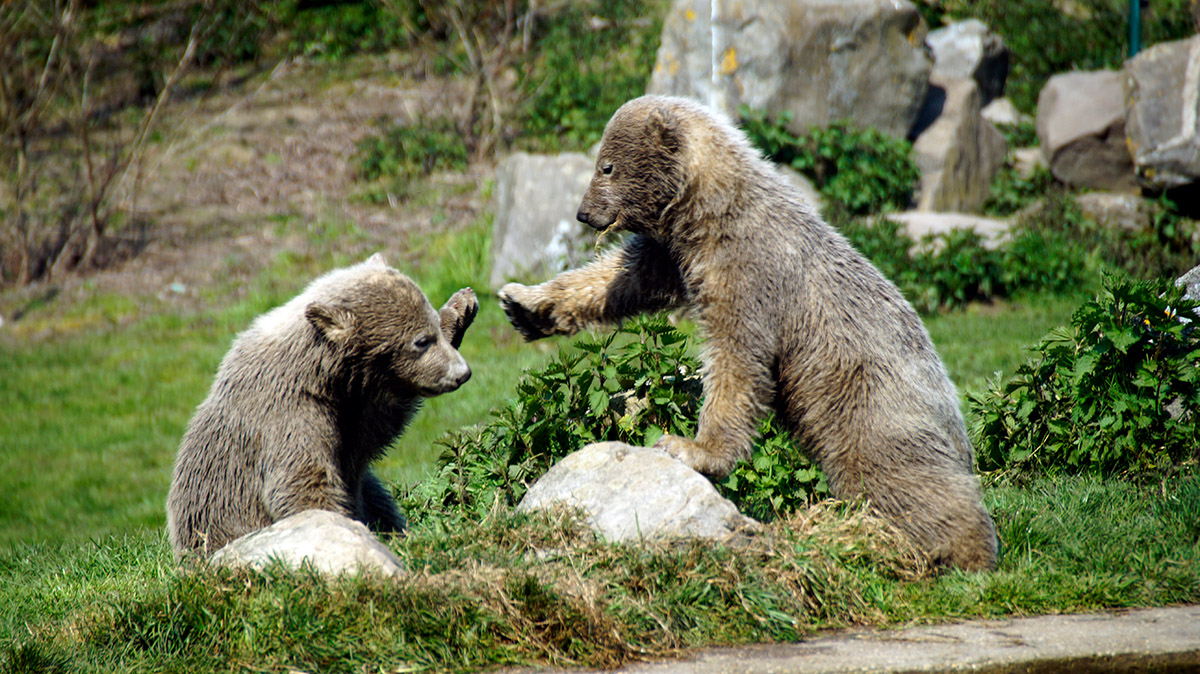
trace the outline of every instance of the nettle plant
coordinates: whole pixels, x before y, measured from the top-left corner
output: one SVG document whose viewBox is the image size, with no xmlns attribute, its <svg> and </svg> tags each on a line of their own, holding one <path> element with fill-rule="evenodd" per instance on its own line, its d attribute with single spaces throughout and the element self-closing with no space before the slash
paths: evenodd
<svg viewBox="0 0 1200 674">
<path fill-rule="evenodd" d="M 435 474 L 423 482 L 401 490 L 397 496 L 408 514 L 445 515 L 483 513 L 497 506 L 512 507 L 557 460 L 593 442 L 614 441 L 648 447 L 665 433 L 693 437 L 701 400 L 700 362 L 695 356 L 691 338 L 660 316 L 638 318 L 608 335 L 580 337 L 542 368 L 527 372 L 516 387 L 516 400 L 494 412 L 490 423 L 453 432 L 438 442 L 444 447 Z M 753 460 L 744 463 L 717 487 L 747 515 L 767 521 L 829 494 L 821 472 L 770 419 L 765 419 Z"/>
<path fill-rule="evenodd" d="M 852 215 L 862 215 L 906 208 L 919 179 L 919 170 L 910 157 L 911 145 L 905 140 L 893 137 L 874 128 L 857 128 L 845 121 L 835 122 L 827 127 L 812 126 L 805 135 L 797 136 L 787 129 L 792 119 L 790 112 L 783 112 L 773 119 L 767 117 L 766 113 L 741 106 L 739 110 L 742 126 L 753 144 L 774 162 L 787 165 L 811 178 L 829 206 Z"/>
<path fill-rule="evenodd" d="M 981 470 L 1038 473 L 1092 473 L 1138 477 L 1162 476 L 1196 464 L 1200 458 L 1200 333 L 1195 309 L 1200 303 L 1184 299 L 1184 290 L 1167 281 L 1146 282 L 1108 277 L 1100 297 L 1081 306 L 1073 316 L 1071 328 L 1054 329 L 1034 348 L 1034 356 L 1009 379 L 993 381 L 986 390 L 968 395 L 973 436 Z"/>
</svg>

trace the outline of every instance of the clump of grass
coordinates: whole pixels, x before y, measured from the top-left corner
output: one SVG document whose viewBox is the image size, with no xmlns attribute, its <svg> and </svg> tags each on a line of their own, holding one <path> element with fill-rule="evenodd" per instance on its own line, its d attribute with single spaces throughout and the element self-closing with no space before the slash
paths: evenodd
<svg viewBox="0 0 1200 674">
<path fill-rule="evenodd" d="M 824 502 L 768 525 L 737 542 L 661 541 L 606 545 L 568 511 L 513 516 L 504 508 L 484 515 L 428 519 L 391 544 L 411 573 L 398 583 L 368 577 L 333 579 L 275 568 L 260 573 L 222 569 L 176 570 L 161 533 L 55 548 L 21 546 L 0 554 L 0 667 L 10 671 L 223 671 L 234 668 L 344 672 L 403 669 L 453 671 L 508 664 L 607 667 L 705 645 L 796 640 L 819 629 L 1200 602 L 1200 529 L 1192 517 L 1200 507 L 1200 478 L 1192 475 L 1169 478 L 1154 490 L 1090 477 L 1035 478 L 1023 484 L 992 483 L 984 493 L 1002 541 L 1001 565 L 993 574 L 949 571 L 934 575 L 897 533 L 859 504 Z"/>
<path fill-rule="evenodd" d="M 791 640 L 821 627 L 884 620 L 884 613 L 871 602 L 870 583 L 922 577 L 927 567 L 895 532 L 861 506 L 825 505 L 776 525 L 737 546 L 685 541 L 608 545 L 596 540 L 571 512 L 526 516 L 497 515 L 481 520 L 461 520 L 420 527 L 395 547 L 413 573 L 398 583 L 368 577 L 329 579 L 307 571 L 289 572 L 277 567 L 262 573 L 223 569 L 184 570 L 115 598 L 110 605 L 87 608 L 56 627 L 10 644 L 10 667 L 70 660 L 82 668 L 121 671 L 164 668 L 219 669 L 234 666 L 352 672 L 364 668 L 466 669 L 498 664 L 544 664 L 607 667 L 704 643 Z"/>
</svg>

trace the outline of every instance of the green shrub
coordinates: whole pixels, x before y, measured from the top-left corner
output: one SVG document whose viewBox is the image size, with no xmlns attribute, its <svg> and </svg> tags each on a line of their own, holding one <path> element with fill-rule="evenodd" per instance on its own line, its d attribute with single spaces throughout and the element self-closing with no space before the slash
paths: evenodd
<svg viewBox="0 0 1200 674">
<path fill-rule="evenodd" d="M 1026 289 L 1049 292 L 1066 292 L 1085 286 L 1089 268 L 1086 252 L 1061 232 L 1039 230 L 1034 222 L 1016 224 L 1006 241 L 997 248 L 987 248 L 978 234 L 968 230 L 954 230 L 947 233 L 926 236 L 918 243 L 908 236 L 902 224 L 880 217 L 873 222 L 857 219 L 840 221 L 837 226 L 850 242 L 899 288 L 919 312 L 930 313 L 960 307 L 969 302 L 1009 296 Z"/>
<path fill-rule="evenodd" d="M 447 435 L 440 443 L 445 447 L 434 475 L 397 495 L 409 514 L 484 512 L 496 505 L 515 506 L 527 489 L 557 460 L 592 442 L 617 441 L 640 446 L 650 446 L 665 433 L 693 437 L 701 400 L 700 366 L 687 336 L 660 317 L 639 318 L 605 337 L 581 337 L 544 367 L 527 373 L 516 386 L 516 401 L 494 412 L 492 422 Z M 765 420 L 754 461 L 742 463 L 720 488 L 748 515 L 770 520 L 778 513 L 790 513 L 816 495 L 828 494 L 822 475 L 782 430 Z"/>
<path fill-rule="evenodd" d="M 357 54 L 382 52 L 409 44 L 410 33 L 398 13 L 377 0 L 364 0 L 334 3 L 300 9 L 296 0 L 287 0 L 282 11 L 281 23 L 288 34 L 286 50 L 290 53 L 320 60 L 337 61 Z"/>
<path fill-rule="evenodd" d="M 1061 328 L 1049 332 L 1034 349 L 1034 356 L 1009 379 L 992 381 L 987 390 L 968 395 L 973 437 L 982 471 L 1005 470 L 1028 473 L 1087 472 L 1109 475 L 1158 476 L 1198 462 L 1200 455 L 1200 336 L 1193 311 L 1200 303 L 1183 299 L 1184 290 L 1167 281 L 1146 282 L 1108 277 L 1100 297 L 1081 306 L 1072 318 L 1073 329 Z"/>
<path fill-rule="evenodd" d="M 803 136 L 797 137 L 786 129 L 792 117 L 786 111 L 771 121 L 765 113 L 742 106 L 739 110 L 743 127 L 753 143 L 771 160 L 789 166 L 810 177 L 830 207 L 855 215 L 869 214 L 907 207 L 919 179 L 919 170 L 909 156 L 911 145 L 906 141 L 892 137 L 873 128 L 856 129 L 847 122 L 837 122 L 825 128 L 813 127 Z"/>
<path fill-rule="evenodd" d="M 452 120 L 445 118 L 438 118 L 430 121 L 406 125 L 393 125 L 363 139 L 357 143 L 352 162 L 358 178 L 365 181 L 393 178 L 400 182 L 408 182 L 435 171 L 462 170 L 468 165 L 467 150 Z"/>
<path fill-rule="evenodd" d="M 528 101 L 522 104 L 522 124 L 531 144 L 544 149 L 585 149 L 598 141 L 608 120 L 621 104 L 644 93 L 653 66 L 668 5 L 665 1 L 639 2 L 632 0 L 617 0 L 604 3 L 590 1 L 565 3 L 551 12 L 526 65 L 527 73 L 521 87 Z"/>
<path fill-rule="evenodd" d="M 1012 166 L 1004 166 L 993 178 L 990 188 L 990 196 L 983 206 L 983 212 L 991 216 L 1006 217 L 1026 208 L 1047 195 L 1058 184 L 1048 168 L 1038 167 L 1028 178 L 1020 176 Z"/>
</svg>

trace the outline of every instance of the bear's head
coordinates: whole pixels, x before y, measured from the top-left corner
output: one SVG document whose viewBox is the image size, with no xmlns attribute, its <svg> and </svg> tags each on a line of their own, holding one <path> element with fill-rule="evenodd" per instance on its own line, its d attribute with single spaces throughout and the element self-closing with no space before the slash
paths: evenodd
<svg viewBox="0 0 1200 674">
<path fill-rule="evenodd" d="M 461 355 L 442 332 L 440 316 L 417 286 L 402 273 L 389 267 L 378 254 L 366 262 L 349 269 L 347 275 L 337 278 L 335 290 L 309 302 L 304 309 L 305 318 L 322 340 L 333 348 L 337 358 L 365 388 L 387 395 L 406 397 L 431 397 L 455 390 L 470 378 L 471 370 Z"/>
<path fill-rule="evenodd" d="M 594 175 L 578 210 L 577 219 L 599 230 L 615 229 L 661 237 L 671 235 L 679 219 L 694 220 L 730 209 L 740 183 L 739 168 L 745 166 L 744 158 L 757 156 L 743 134 L 721 115 L 690 99 L 662 96 L 642 96 L 622 105 L 607 124 L 600 145 Z"/>
</svg>

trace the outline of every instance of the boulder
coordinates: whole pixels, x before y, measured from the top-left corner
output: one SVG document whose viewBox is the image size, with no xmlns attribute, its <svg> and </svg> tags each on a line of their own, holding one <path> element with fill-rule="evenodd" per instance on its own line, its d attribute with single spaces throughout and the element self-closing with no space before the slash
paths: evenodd
<svg viewBox="0 0 1200 674">
<path fill-rule="evenodd" d="M 1033 121 L 1029 116 L 1021 113 L 1008 98 L 996 98 L 982 107 L 981 114 L 984 119 L 996 125 L 1012 126 L 1025 122 Z"/>
<path fill-rule="evenodd" d="M 1177 286 L 1186 286 L 1185 297 L 1195 301 L 1200 301 L 1200 266 L 1196 266 L 1175 281 Z M 1200 308 L 1196 312 L 1200 317 Z"/>
<path fill-rule="evenodd" d="M 491 288 L 496 289 L 509 280 L 525 275 L 535 278 L 546 278 L 568 268 L 575 267 L 585 260 L 596 235 L 594 231 L 576 220 L 576 213 L 594 171 L 594 160 L 581 153 L 542 155 L 515 153 L 500 162 L 496 170 L 496 206 L 493 229 Z"/>
<path fill-rule="evenodd" d="M 1082 212 L 1096 222 L 1109 227 L 1133 230 L 1141 230 L 1150 226 L 1152 205 L 1145 199 L 1137 195 L 1100 192 L 1090 192 L 1075 196 L 1075 200 Z"/>
<path fill-rule="evenodd" d="M 992 101 L 1003 95 L 1009 67 L 1009 51 L 1002 38 L 977 19 L 969 19 L 964 21 L 956 22 L 929 33 L 925 40 L 933 55 L 933 74 L 946 79 L 973 79 L 978 86 L 982 105 L 986 106 Z"/>
<path fill-rule="evenodd" d="M 727 95 L 726 110 L 736 110 L 739 103 L 775 115 L 786 111 L 792 114 L 790 129 L 799 135 L 814 125 L 825 126 L 836 120 L 848 119 L 858 126 L 872 126 L 901 138 L 910 132 L 925 95 L 932 64 L 923 46 L 926 28 L 915 6 L 907 0 L 745 0 L 735 3 L 721 3 L 725 13 L 719 17 L 719 96 L 713 97 L 711 7 L 709 0 L 675 0 L 666 16 L 656 63 L 647 88 L 647 93 L 688 96 L 708 103 Z"/>
<path fill-rule="evenodd" d="M 1011 153 L 1013 162 L 1013 167 L 1018 175 L 1024 179 L 1029 179 L 1037 170 L 1049 168 L 1044 155 L 1040 147 L 1015 148 Z"/>
<path fill-rule="evenodd" d="M 948 212 L 941 213 L 908 211 L 899 213 L 888 214 L 886 218 L 904 225 L 907 235 L 920 245 L 924 236 L 942 234 L 959 229 L 966 229 L 974 231 L 982 238 L 984 247 L 995 250 L 1007 239 L 1011 223 L 1004 220 L 962 213 Z"/>
<path fill-rule="evenodd" d="M 616 441 L 588 445 L 560 460 L 531 487 L 517 507 L 520 512 L 549 509 L 558 504 L 581 509 L 590 525 L 608 542 L 671 538 L 699 538 L 723 540 L 737 533 L 755 529 L 760 524 L 741 514 L 731 502 L 720 496 L 708 480 L 681 462 L 658 449 L 630 446 Z"/>
<path fill-rule="evenodd" d="M 1058 180 L 1073 186 L 1121 192 L 1136 192 L 1138 188 L 1131 157 L 1125 142 L 1125 116 L 1121 74 L 1115 71 L 1068 72 L 1053 76 L 1039 94 L 1036 127 L 1042 150 L 1051 171 Z"/>
<path fill-rule="evenodd" d="M 1200 182 L 1200 34 L 1186 40 L 1158 44 L 1140 53 L 1126 63 L 1124 70 L 1126 132 L 1139 179 L 1145 185 L 1153 189 L 1171 189 Z"/>
<path fill-rule="evenodd" d="M 261 569 L 276 560 L 289 567 L 298 568 L 305 564 L 322 573 L 332 575 L 366 572 L 387 577 L 395 577 L 405 573 L 402 562 L 361 523 L 332 512 L 320 510 L 307 510 L 283 519 L 263 529 L 239 537 L 216 552 L 209 561 L 213 564 L 232 567 L 243 566 Z"/>
<path fill-rule="evenodd" d="M 1002 134 L 980 115 L 980 100 L 976 83 L 971 79 L 944 79 L 936 74 L 931 80 L 931 89 L 939 89 L 944 92 L 942 107 L 934 122 L 919 135 L 913 144 L 912 157 L 922 172 L 916 209 L 923 211 L 975 211 L 989 198 L 992 178 L 1003 166 L 1007 156 L 1007 143 Z"/>
</svg>

